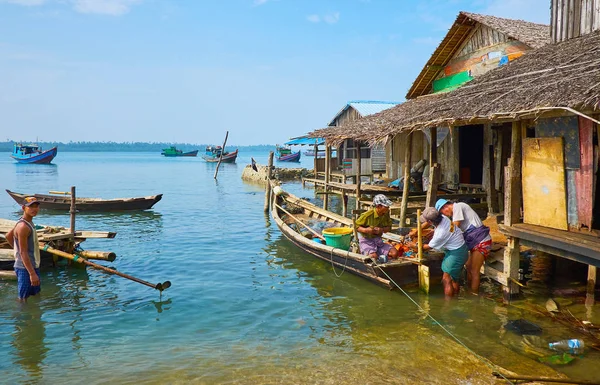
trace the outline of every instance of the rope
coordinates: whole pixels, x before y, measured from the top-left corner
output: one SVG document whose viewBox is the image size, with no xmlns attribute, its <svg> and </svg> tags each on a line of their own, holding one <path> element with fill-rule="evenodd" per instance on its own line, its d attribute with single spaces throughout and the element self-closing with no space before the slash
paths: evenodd
<svg viewBox="0 0 600 385">
<path fill-rule="evenodd" d="M 374 265 L 380 269 L 391 282 L 418 308 L 423 312 L 437 325 L 443 330 L 453 339 L 460 345 L 493 370 L 503 369 L 495 365 L 485 358 L 481 356 L 475 352 L 467 346 L 461 341 L 450 331 L 439 322 L 427 311 L 422 307 L 407 293 L 403 289 L 377 264 Z M 515 384 L 502 374 L 503 373 L 498 372 L 499 376 L 503 378 L 508 384 Z"/>
<path fill-rule="evenodd" d="M 342 276 L 345 271 L 345 270 L 347 263 L 349 252 L 350 251 L 347 251 L 344 265 L 341 273 L 338 275 L 335 269 L 335 266 L 333 260 L 333 252 L 334 248 L 332 247 L 330 251 L 330 260 L 334 274 L 339 278 Z"/>
</svg>

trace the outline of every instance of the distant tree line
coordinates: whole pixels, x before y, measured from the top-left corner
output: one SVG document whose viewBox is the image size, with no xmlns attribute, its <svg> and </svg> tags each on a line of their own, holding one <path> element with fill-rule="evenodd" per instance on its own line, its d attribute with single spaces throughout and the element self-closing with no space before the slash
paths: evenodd
<svg viewBox="0 0 600 385">
<path fill-rule="evenodd" d="M 197 149 L 203 152 L 207 144 L 176 143 L 154 142 L 150 143 L 146 142 L 93 142 L 83 141 L 75 142 L 71 141 L 67 143 L 59 142 L 36 142 L 45 150 L 57 146 L 59 151 L 66 152 L 160 152 L 162 149 L 174 146 L 184 151 L 188 151 Z M 239 148 L 252 151 L 273 150 L 276 145 L 257 145 L 243 146 L 227 145 L 226 148 Z M 15 141 L 10 141 L 0 142 L 0 152 L 12 152 Z M 30 144 L 29 142 L 15 142 L 17 143 Z"/>
</svg>

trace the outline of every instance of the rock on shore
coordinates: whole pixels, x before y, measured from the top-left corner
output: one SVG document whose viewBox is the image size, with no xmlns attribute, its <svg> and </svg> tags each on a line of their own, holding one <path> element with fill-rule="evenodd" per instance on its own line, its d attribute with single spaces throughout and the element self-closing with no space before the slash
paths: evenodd
<svg viewBox="0 0 600 385">
<path fill-rule="evenodd" d="M 303 177 L 310 178 L 314 176 L 314 172 L 305 168 L 280 168 L 274 167 L 272 173 L 272 177 L 280 181 L 284 181 L 299 180 Z M 247 165 L 244 169 L 242 175 L 242 180 L 253 183 L 266 185 L 267 175 L 267 166 L 257 165 L 258 171 L 254 171 L 250 165 Z"/>
</svg>

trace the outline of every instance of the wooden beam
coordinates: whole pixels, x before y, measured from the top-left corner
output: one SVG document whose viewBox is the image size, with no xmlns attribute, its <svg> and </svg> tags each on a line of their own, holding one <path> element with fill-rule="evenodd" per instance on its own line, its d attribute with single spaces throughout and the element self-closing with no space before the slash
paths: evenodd
<svg viewBox="0 0 600 385">
<path fill-rule="evenodd" d="M 268 164 L 267 169 L 267 180 L 265 193 L 264 212 L 268 212 L 270 207 L 271 189 L 271 184 L 270 186 L 271 180 L 271 174 L 273 166 L 273 161 L 274 153 L 272 150 L 269 154 Z"/>
<path fill-rule="evenodd" d="M 510 280 L 511 278 L 518 281 L 518 275 L 520 251 L 520 242 L 518 238 L 510 237 L 507 243 L 504 254 L 504 269 L 503 274 L 507 279 L 506 285 L 503 288 L 503 298 L 506 303 L 510 302 L 511 297 L 519 292 L 519 286 Z"/>
<path fill-rule="evenodd" d="M 505 170 L 505 225 L 510 226 L 516 223 L 521 223 L 521 218 L 522 184 L 521 176 L 522 160 L 522 127 L 524 127 L 524 123 L 517 121 L 512 123 L 511 146 L 511 156 L 508 165 Z"/>
<path fill-rule="evenodd" d="M 488 172 L 489 170 L 488 179 L 487 194 L 488 212 L 489 214 L 498 213 L 499 209 L 497 193 L 495 185 L 495 167 L 494 146 L 489 144 L 489 148 L 488 155 L 489 159 L 488 163 L 489 167 Z"/>
<path fill-rule="evenodd" d="M 595 291 L 597 279 L 597 266 L 588 265 L 588 274 L 587 287 L 586 300 L 585 302 L 586 306 L 590 306 L 594 305 L 595 301 Z"/>
<path fill-rule="evenodd" d="M 330 183 L 331 175 L 330 165 L 331 159 L 331 146 L 327 144 L 326 146 L 325 153 L 325 192 L 328 192 L 329 188 L 328 184 Z M 325 194 L 323 200 L 323 207 L 326 211 L 328 208 L 329 198 L 329 194 Z"/>
<path fill-rule="evenodd" d="M 403 188 L 402 203 L 400 218 L 400 223 L 403 228 L 406 224 L 406 211 L 408 204 L 408 199 L 409 187 L 411 162 L 412 144 L 413 134 L 409 133 L 406 140 L 406 147 L 404 163 L 404 171 Z"/>
<path fill-rule="evenodd" d="M 430 128 L 430 136 L 431 136 L 429 152 L 429 165 L 430 169 L 429 176 L 429 184 L 427 192 L 426 207 L 433 207 L 437 198 L 437 190 L 440 178 L 440 169 L 437 163 L 437 127 Z"/>
<path fill-rule="evenodd" d="M 357 147 L 357 163 L 356 184 L 356 209 L 360 209 L 361 186 L 361 162 L 362 164 L 361 155 L 361 142 L 356 142 L 355 144 Z"/>
</svg>

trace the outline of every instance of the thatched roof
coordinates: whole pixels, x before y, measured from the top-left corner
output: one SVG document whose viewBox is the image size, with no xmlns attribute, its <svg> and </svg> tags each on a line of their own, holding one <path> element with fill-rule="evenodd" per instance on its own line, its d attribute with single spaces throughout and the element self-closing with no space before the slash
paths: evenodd
<svg viewBox="0 0 600 385">
<path fill-rule="evenodd" d="M 350 123 L 344 126 L 317 130 L 310 134 L 325 138 L 329 143 L 338 144 L 345 139 L 363 140 L 372 143 L 384 141 L 391 136 L 403 131 L 440 126 L 453 126 L 495 121 L 502 119 L 514 119 L 550 108 L 569 108 L 584 112 L 600 113 L 600 30 L 584 36 L 559 43 L 547 45 L 517 59 L 504 66 L 487 73 L 456 90 L 446 93 L 434 94 L 413 99 L 395 107 Z"/>
<path fill-rule="evenodd" d="M 551 42 L 549 26 L 520 20 L 516 20 L 465 12 L 460 12 L 456 20 L 442 41 L 436 49 L 412 85 L 406 96 L 407 100 L 429 93 L 432 83 L 437 76 L 462 47 L 464 42 L 470 37 L 472 32 L 479 23 L 485 25 L 512 39 L 517 40 L 534 49 L 541 47 Z"/>
</svg>

